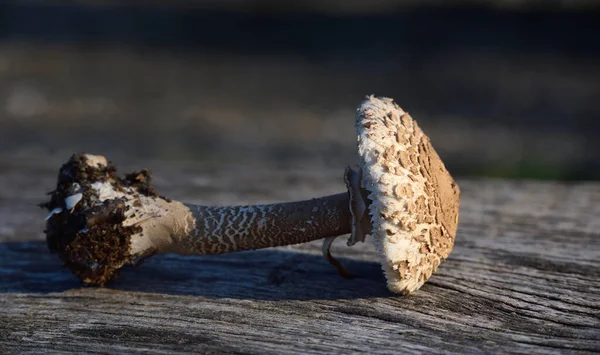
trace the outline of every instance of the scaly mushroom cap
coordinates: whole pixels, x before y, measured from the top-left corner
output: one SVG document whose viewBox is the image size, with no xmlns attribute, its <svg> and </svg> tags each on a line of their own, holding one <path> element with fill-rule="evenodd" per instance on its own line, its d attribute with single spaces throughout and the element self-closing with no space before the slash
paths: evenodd
<svg viewBox="0 0 600 355">
<path fill-rule="evenodd" d="M 458 221 L 460 190 L 431 145 L 430 141 L 413 119 L 389 98 L 378 98 L 371 96 L 360 105 L 357 114 L 359 164 L 362 171 L 361 187 L 369 192 L 368 197 L 371 201 L 369 209 L 374 240 L 382 259 L 382 266 L 386 276 L 389 289 L 393 292 L 407 294 L 420 288 L 437 269 L 440 263 L 447 258 L 453 247 Z"/>
</svg>

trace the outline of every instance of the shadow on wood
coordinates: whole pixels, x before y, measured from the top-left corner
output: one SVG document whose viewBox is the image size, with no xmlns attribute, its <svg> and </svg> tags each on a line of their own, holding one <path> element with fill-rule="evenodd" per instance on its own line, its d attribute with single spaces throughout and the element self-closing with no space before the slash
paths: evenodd
<svg viewBox="0 0 600 355">
<path fill-rule="evenodd" d="M 159 255 L 149 259 L 139 268 L 125 267 L 118 279 L 106 286 L 112 290 L 180 295 L 189 295 L 219 298 L 231 298 L 265 300 L 301 300 L 370 298 L 393 296 L 385 287 L 385 279 L 378 263 L 343 258 L 339 259 L 357 277 L 353 280 L 347 280 L 339 276 L 333 267 L 327 263 L 321 255 L 276 249 L 261 250 L 214 256 L 202 256 L 184 257 L 177 255 Z M 0 243 L 0 254 L 4 256 L 0 261 L 0 293 L 54 293 L 85 287 L 63 264 L 57 256 L 49 253 L 44 242 Z"/>
</svg>

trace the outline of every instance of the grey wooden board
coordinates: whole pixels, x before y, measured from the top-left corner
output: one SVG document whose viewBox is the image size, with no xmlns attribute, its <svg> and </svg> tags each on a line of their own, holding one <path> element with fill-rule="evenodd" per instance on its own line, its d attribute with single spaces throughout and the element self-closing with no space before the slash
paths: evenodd
<svg viewBox="0 0 600 355">
<path fill-rule="evenodd" d="M 138 269 L 127 268 L 118 280 L 105 288 L 83 287 L 46 248 L 42 233 L 44 212 L 35 206 L 53 186 L 59 161 L 34 162 L 0 159 L 0 353 L 253 353 L 580 353 L 600 353 L 600 183 L 567 184 L 492 180 L 458 180 L 463 192 L 459 230 L 455 248 L 450 258 L 421 290 L 406 298 L 388 293 L 371 241 L 349 248 L 340 240 L 332 251 L 358 277 L 351 281 L 340 278 L 320 255 L 320 243 L 210 257 L 155 256 Z M 151 167 L 160 191 L 174 199 L 212 204 L 259 203 L 301 199 L 342 191 L 341 169 L 319 170 L 262 166 L 188 166 L 157 161 L 122 165 L 124 169 Z"/>
</svg>

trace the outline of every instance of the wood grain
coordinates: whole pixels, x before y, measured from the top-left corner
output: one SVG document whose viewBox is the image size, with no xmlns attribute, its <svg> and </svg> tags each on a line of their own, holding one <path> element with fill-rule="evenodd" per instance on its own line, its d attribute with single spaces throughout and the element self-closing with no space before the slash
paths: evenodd
<svg viewBox="0 0 600 355">
<path fill-rule="evenodd" d="M 127 268 L 117 281 L 105 288 L 83 287 L 46 248 L 42 233 L 44 212 L 35 206 L 53 186 L 58 161 L 34 162 L 0 160 L 0 354 L 70 353 L 242 353 L 246 354 L 315 353 L 552 353 L 599 353 L 600 349 L 600 183 L 565 184 L 492 180 L 459 180 L 463 195 L 458 236 L 453 254 L 421 290 L 406 298 L 388 293 L 371 241 L 349 248 L 339 241 L 332 250 L 358 279 L 343 280 L 320 254 L 320 243 L 208 257 L 155 256 L 138 269 Z M 250 166 L 186 166 L 161 162 L 151 162 L 159 191 L 174 199 L 206 204 L 263 203 L 313 197 L 343 191 L 342 169 L 321 171 Z M 121 169 L 140 168 L 140 164 L 125 164 Z"/>
</svg>

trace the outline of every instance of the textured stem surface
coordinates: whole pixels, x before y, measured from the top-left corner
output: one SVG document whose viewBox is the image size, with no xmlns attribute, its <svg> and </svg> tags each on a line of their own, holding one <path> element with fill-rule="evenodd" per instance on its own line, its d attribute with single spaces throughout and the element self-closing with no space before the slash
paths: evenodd
<svg viewBox="0 0 600 355">
<path fill-rule="evenodd" d="M 279 246 L 303 243 L 328 237 L 350 233 L 351 225 L 351 215 L 349 209 L 349 198 L 347 192 L 320 198 L 296 202 L 250 206 L 214 207 L 186 205 L 191 211 L 196 222 L 195 229 L 188 235 L 172 242 L 164 252 L 169 252 L 181 254 L 217 254 Z"/>
</svg>

